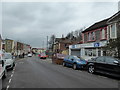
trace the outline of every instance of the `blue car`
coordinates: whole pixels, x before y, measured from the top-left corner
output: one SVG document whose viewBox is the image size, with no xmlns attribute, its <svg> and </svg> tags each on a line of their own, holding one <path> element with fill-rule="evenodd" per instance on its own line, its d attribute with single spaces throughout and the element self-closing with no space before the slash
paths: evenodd
<svg viewBox="0 0 120 90">
<path fill-rule="evenodd" d="M 79 68 L 79 69 L 83 69 L 87 64 L 87 61 L 83 60 L 85 59 L 79 58 L 76 56 L 66 56 L 63 61 L 63 66 L 72 66 L 74 68 L 72 69 L 76 69 L 75 70 Z"/>
</svg>

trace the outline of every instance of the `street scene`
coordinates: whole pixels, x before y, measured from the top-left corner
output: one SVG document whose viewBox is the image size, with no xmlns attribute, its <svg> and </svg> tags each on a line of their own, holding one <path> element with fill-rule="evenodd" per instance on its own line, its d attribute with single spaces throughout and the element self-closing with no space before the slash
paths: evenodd
<svg viewBox="0 0 120 90">
<path fill-rule="evenodd" d="M 50 0 L 51 2 L 46 1 L 46 2 L 41 1 L 37 2 L 29 2 L 31 1 L 23 2 L 18 2 L 10 1 L 12 2 L 7 2 L 3 0 L 0 4 L 1 19 L 0 29 L 1 27 L 0 36 L 0 90 L 23 89 L 41 89 L 39 88 L 55 89 L 59 88 L 64 89 L 83 89 L 87 90 L 91 89 L 96 90 L 96 89 L 115 90 L 120 90 L 120 2 L 119 0 L 108 2 L 109 1 L 103 2 L 104 1 L 97 2 L 90 0 L 86 0 L 86 2 L 76 0 L 76 2 L 62 1 L 54 1 Z"/>
</svg>

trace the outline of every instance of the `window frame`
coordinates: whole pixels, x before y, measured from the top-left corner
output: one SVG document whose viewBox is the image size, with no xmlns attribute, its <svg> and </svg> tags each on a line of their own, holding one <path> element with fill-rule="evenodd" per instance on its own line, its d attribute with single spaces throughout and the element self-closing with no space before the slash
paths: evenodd
<svg viewBox="0 0 120 90">
<path fill-rule="evenodd" d="M 117 32 L 116 23 L 114 23 L 110 25 L 110 38 L 113 38 L 111 39 L 117 38 Z M 115 26 L 114 30 L 115 28 L 115 37 L 112 36 L 112 26 L 114 25 Z"/>
</svg>

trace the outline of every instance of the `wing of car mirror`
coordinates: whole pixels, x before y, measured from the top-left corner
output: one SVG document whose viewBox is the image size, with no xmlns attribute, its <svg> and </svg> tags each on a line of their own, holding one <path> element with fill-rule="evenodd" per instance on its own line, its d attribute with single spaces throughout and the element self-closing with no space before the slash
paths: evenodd
<svg viewBox="0 0 120 90">
<path fill-rule="evenodd" d="M 117 61 L 112 62 L 115 64 L 119 64 L 119 62 Z"/>
<path fill-rule="evenodd" d="M 4 61 L 2 59 L 2 68 L 4 65 Z"/>
<path fill-rule="evenodd" d="M 12 57 L 12 59 L 15 59 L 15 57 Z"/>
</svg>

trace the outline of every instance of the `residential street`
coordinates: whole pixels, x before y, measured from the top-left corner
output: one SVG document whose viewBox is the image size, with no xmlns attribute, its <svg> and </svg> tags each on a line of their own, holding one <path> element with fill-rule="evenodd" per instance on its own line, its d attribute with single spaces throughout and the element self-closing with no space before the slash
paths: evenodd
<svg viewBox="0 0 120 90">
<path fill-rule="evenodd" d="M 87 73 L 89 72 L 78 70 L 73 70 L 72 68 L 64 67 L 61 65 L 52 64 L 51 60 L 49 59 L 45 60 L 41 60 L 37 57 L 32 57 L 30 58 L 26 58 L 21 60 L 17 60 L 16 63 L 15 69 L 13 71 L 9 71 L 8 73 L 8 77 L 7 78 L 3 80 L 3 88 L 118 88 L 118 81 L 115 79 L 110 78 L 98 75 L 94 75 Z"/>
</svg>

